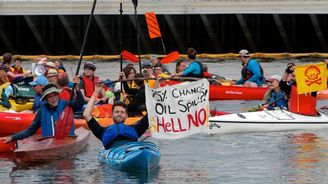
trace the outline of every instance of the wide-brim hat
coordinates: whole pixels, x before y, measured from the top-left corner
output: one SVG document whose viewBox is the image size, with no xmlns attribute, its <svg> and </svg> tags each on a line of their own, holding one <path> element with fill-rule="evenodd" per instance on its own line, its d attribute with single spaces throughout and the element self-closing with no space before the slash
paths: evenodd
<svg viewBox="0 0 328 184">
<path fill-rule="evenodd" d="M 43 87 L 42 97 L 41 95 L 41 100 L 42 100 L 44 99 L 46 95 L 53 93 L 61 93 L 62 90 L 57 88 L 58 87 L 54 84 L 49 84 Z"/>
</svg>

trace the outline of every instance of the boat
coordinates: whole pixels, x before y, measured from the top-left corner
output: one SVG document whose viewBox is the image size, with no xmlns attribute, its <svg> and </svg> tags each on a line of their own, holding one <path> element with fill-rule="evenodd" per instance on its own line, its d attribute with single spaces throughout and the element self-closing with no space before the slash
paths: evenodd
<svg viewBox="0 0 328 184">
<path fill-rule="evenodd" d="M 328 100 L 328 89 L 324 89 L 326 90 L 322 90 L 317 93 L 317 99 L 322 100 Z"/>
<path fill-rule="evenodd" d="M 30 137 L 23 140 L 17 141 L 18 148 L 14 150 L 14 162 L 18 164 L 24 164 L 32 162 L 42 162 L 50 160 L 59 158 L 63 158 L 77 153 L 83 149 L 88 143 L 91 133 L 87 130 L 81 127 L 75 130 L 76 136 L 72 137 L 66 137 L 62 139 L 56 139 L 52 137 L 50 138 L 41 138 L 41 135 L 35 135 Z"/>
<path fill-rule="evenodd" d="M 5 143 L 2 141 L 0 141 L 0 153 L 14 151 L 12 150 L 16 149 L 16 147 L 15 142 Z"/>
<path fill-rule="evenodd" d="M 247 112 L 243 113 L 235 113 L 212 117 L 209 118 L 209 134 L 216 134 L 235 133 L 258 132 L 288 131 L 295 130 L 310 130 L 323 129 L 328 128 L 328 117 L 327 113 L 322 112 L 318 112 L 318 116 L 308 116 L 297 114 L 284 110 L 270 110 L 268 111 Z"/>
<path fill-rule="evenodd" d="M 105 164 L 111 167 L 119 170 L 135 172 L 148 172 L 153 170 L 159 167 L 160 158 L 160 154 L 159 149 L 154 143 L 141 141 L 143 142 L 130 142 L 113 148 L 107 149 L 109 150 L 102 149 L 98 155 L 98 161 L 103 164 Z"/>
<path fill-rule="evenodd" d="M 268 87 L 267 86 L 263 87 L 249 87 L 236 85 L 232 85 L 228 86 L 217 84 L 210 84 L 209 95 L 209 99 L 210 101 L 221 100 L 263 100 L 264 96 L 264 95 L 268 89 Z M 180 81 L 166 80 L 161 83 L 161 86 L 178 84 L 181 83 Z"/>
<path fill-rule="evenodd" d="M 0 117 L 1 121 L 0 126 L 1 126 L 0 133 L 1 136 L 5 136 L 20 132 L 21 131 L 29 127 L 34 119 L 35 115 L 36 114 L 30 113 L 16 113 L 4 112 L 0 112 Z M 84 129 L 89 129 L 88 125 L 84 119 L 74 119 L 74 122 L 75 128 L 82 127 L 86 128 Z M 112 118 L 96 118 L 97 121 L 103 126 L 108 126 L 114 123 Z M 126 119 L 125 124 L 130 125 L 132 125 L 138 121 L 141 117 L 130 117 Z M 41 133 L 40 129 L 38 132 Z"/>
</svg>

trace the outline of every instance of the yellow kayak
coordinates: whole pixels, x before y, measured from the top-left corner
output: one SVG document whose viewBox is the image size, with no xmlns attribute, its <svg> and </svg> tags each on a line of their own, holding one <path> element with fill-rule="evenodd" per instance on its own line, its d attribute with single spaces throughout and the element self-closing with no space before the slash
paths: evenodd
<svg viewBox="0 0 328 184">
<path fill-rule="evenodd" d="M 3 107 L 4 106 L 0 105 L 0 112 L 8 111 L 12 110 L 16 112 L 20 112 L 26 110 L 32 110 L 33 102 L 29 102 L 23 103 L 22 104 L 16 103 L 16 101 L 12 99 L 10 100 L 9 101 L 11 105 L 11 108 L 7 109 L 9 108 Z"/>
</svg>

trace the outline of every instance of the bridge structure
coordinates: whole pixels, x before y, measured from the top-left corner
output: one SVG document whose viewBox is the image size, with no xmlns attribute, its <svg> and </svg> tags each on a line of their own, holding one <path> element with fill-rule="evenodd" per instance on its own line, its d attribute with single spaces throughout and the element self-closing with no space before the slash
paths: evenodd
<svg viewBox="0 0 328 184">
<path fill-rule="evenodd" d="M 90 54 L 119 54 L 118 26 L 120 3 L 123 4 L 122 30 L 124 47 L 136 53 L 136 32 L 140 35 L 142 53 L 154 53 L 161 52 L 161 44 L 159 40 L 149 38 L 144 16 L 144 12 L 155 12 L 162 32 L 164 42 L 169 51 L 177 50 L 184 53 L 188 47 L 195 47 L 199 52 L 216 53 L 236 52 L 242 48 L 246 48 L 253 52 L 328 52 L 326 36 L 328 32 L 328 1 L 324 0 L 138 0 L 137 12 L 139 19 L 138 25 L 136 24 L 134 7 L 132 1 L 124 0 L 98 0 L 95 12 L 95 23 L 91 28 L 91 37 L 86 50 Z M 0 0 L 0 52 L 10 51 L 9 52 L 25 54 L 77 54 L 80 48 L 88 16 L 94 0 Z"/>
</svg>

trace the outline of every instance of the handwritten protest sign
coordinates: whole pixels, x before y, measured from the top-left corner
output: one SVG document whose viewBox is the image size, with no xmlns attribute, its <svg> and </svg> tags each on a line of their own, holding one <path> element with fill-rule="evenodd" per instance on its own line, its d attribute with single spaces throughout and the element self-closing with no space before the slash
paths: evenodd
<svg viewBox="0 0 328 184">
<path fill-rule="evenodd" d="M 183 138 L 192 134 L 203 132 L 207 132 L 208 128 L 209 106 L 209 82 L 205 79 L 203 79 L 198 81 L 180 84 L 172 86 L 167 86 L 156 89 L 150 89 L 147 84 L 146 89 L 146 101 L 148 117 L 149 120 L 152 137 L 160 139 L 174 139 Z"/>
</svg>

